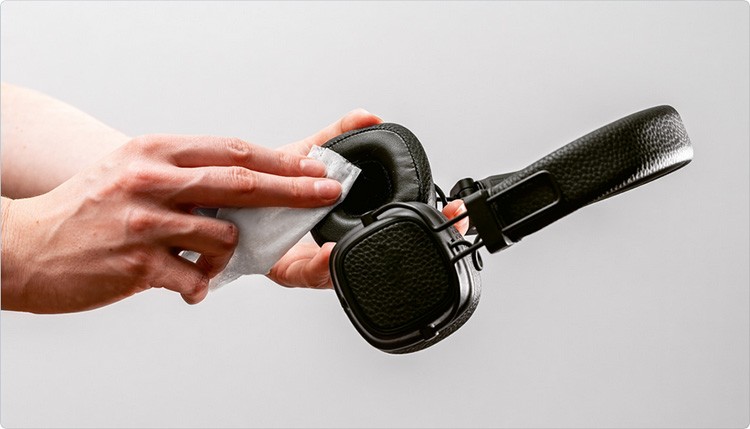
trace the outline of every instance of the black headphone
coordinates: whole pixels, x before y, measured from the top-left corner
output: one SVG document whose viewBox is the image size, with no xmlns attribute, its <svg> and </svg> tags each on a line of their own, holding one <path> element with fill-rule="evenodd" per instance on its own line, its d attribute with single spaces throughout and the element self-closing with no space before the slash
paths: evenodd
<svg viewBox="0 0 750 429">
<path fill-rule="evenodd" d="M 520 171 L 490 177 L 482 180 L 462 179 L 452 188 L 448 197 L 434 184 L 426 154 L 416 137 L 404 127 L 394 124 L 383 124 L 342 134 L 322 145 L 339 153 L 362 170 L 347 198 L 313 229 L 312 235 L 319 244 L 329 241 L 337 242 L 330 259 L 330 269 L 335 291 L 346 313 L 358 331 L 370 344 L 387 353 L 409 353 L 423 349 L 443 339 L 466 322 L 479 302 L 481 259 L 477 250 L 484 246 L 492 254 L 578 209 L 660 177 L 689 163 L 693 156 L 692 146 L 678 113 L 670 106 L 659 106 L 630 115 L 579 138 Z M 449 221 L 437 208 L 437 203 L 462 198 L 468 212 Z M 469 242 L 452 226 L 467 215 L 476 240 Z"/>
</svg>

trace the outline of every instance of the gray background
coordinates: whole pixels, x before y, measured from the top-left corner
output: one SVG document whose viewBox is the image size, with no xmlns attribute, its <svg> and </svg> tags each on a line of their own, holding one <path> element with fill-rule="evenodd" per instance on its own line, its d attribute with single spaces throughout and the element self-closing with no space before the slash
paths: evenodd
<svg viewBox="0 0 750 429">
<path fill-rule="evenodd" d="M 283 426 L 742 427 L 748 425 L 749 171 L 748 3 L 741 2 L 527 3 L 84 3 L 2 3 L 2 80 L 43 90 L 132 135 L 162 132 L 230 134 L 273 147 L 311 134 L 358 105 L 411 129 L 425 145 L 437 182 L 445 187 L 466 175 L 480 176 L 521 168 L 564 143 L 624 115 L 658 104 L 672 104 L 681 114 L 695 146 L 695 161 L 683 170 L 637 190 L 580 211 L 500 254 L 485 257 L 484 294 L 476 314 L 460 331 L 433 348 L 408 356 L 388 356 L 368 346 L 349 324 L 332 291 L 286 290 L 261 277 L 245 277 L 190 308 L 173 292 L 150 291 L 109 307 L 80 314 L 47 316 L 2 312 L 2 424 L 8 427 L 213 426 Z"/>
</svg>

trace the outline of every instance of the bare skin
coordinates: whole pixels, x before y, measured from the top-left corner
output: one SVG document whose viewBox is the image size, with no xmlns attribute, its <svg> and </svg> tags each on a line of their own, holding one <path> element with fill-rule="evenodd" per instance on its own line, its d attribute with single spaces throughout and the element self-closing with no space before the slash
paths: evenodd
<svg viewBox="0 0 750 429">
<path fill-rule="evenodd" d="M 275 151 L 234 138 L 205 136 L 152 135 L 130 138 L 70 106 L 39 93 L 5 84 L 2 88 L 2 238 L 2 309 L 49 313 L 83 311 L 107 305 L 150 288 L 165 288 L 180 293 L 185 301 L 193 305 L 205 299 L 208 281 L 225 267 L 237 243 L 237 228 L 229 222 L 189 214 L 195 207 L 242 207 L 265 206 L 313 207 L 329 205 L 338 199 L 341 189 L 339 183 L 324 178 L 325 166 L 304 156 L 310 149 L 341 133 L 379 123 L 381 119 L 359 108 L 312 136 Z M 300 243 L 278 261 L 267 277 L 284 286 L 295 287 L 331 288 L 328 261 L 333 244 Z M 176 255 L 182 248 L 203 254 L 195 264 Z M 452 218 L 463 209 L 459 201 L 446 207 L 445 214 Z"/>
</svg>

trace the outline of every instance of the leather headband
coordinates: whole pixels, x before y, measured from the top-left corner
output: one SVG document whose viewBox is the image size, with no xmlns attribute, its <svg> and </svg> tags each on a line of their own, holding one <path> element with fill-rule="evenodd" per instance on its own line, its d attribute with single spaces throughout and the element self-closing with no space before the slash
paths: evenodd
<svg viewBox="0 0 750 429">
<path fill-rule="evenodd" d="M 632 114 L 594 131 L 568 144 L 518 172 L 488 178 L 478 182 L 480 190 L 464 198 L 469 216 L 480 237 L 490 252 L 496 252 L 584 206 L 628 190 L 669 173 L 689 163 L 693 156 L 693 149 L 679 114 L 671 106 L 658 106 Z"/>
</svg>

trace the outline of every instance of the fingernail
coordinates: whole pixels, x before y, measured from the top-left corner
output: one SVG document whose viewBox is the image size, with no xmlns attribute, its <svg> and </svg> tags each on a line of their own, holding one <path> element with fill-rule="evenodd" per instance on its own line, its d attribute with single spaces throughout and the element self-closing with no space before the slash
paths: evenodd
<svg viewBox="0 0 750 429">
<path fill-rule="evenodd" d="M 319 180 L 314 183 L 314 188 L 317 195 L 322 198 L 330 200 L 338 198 L 341 192 L 341 187 L 340 183 L 334 180 Z"/>
<path fill-rule="evenodd" d="M 326 174 L 326 165 L 323 163 L 317 160 L 309 158 L 305 158 L 300 161 L 300 169 L 303 175 L 311 177 L 324 177 Z"/>
</svg>

